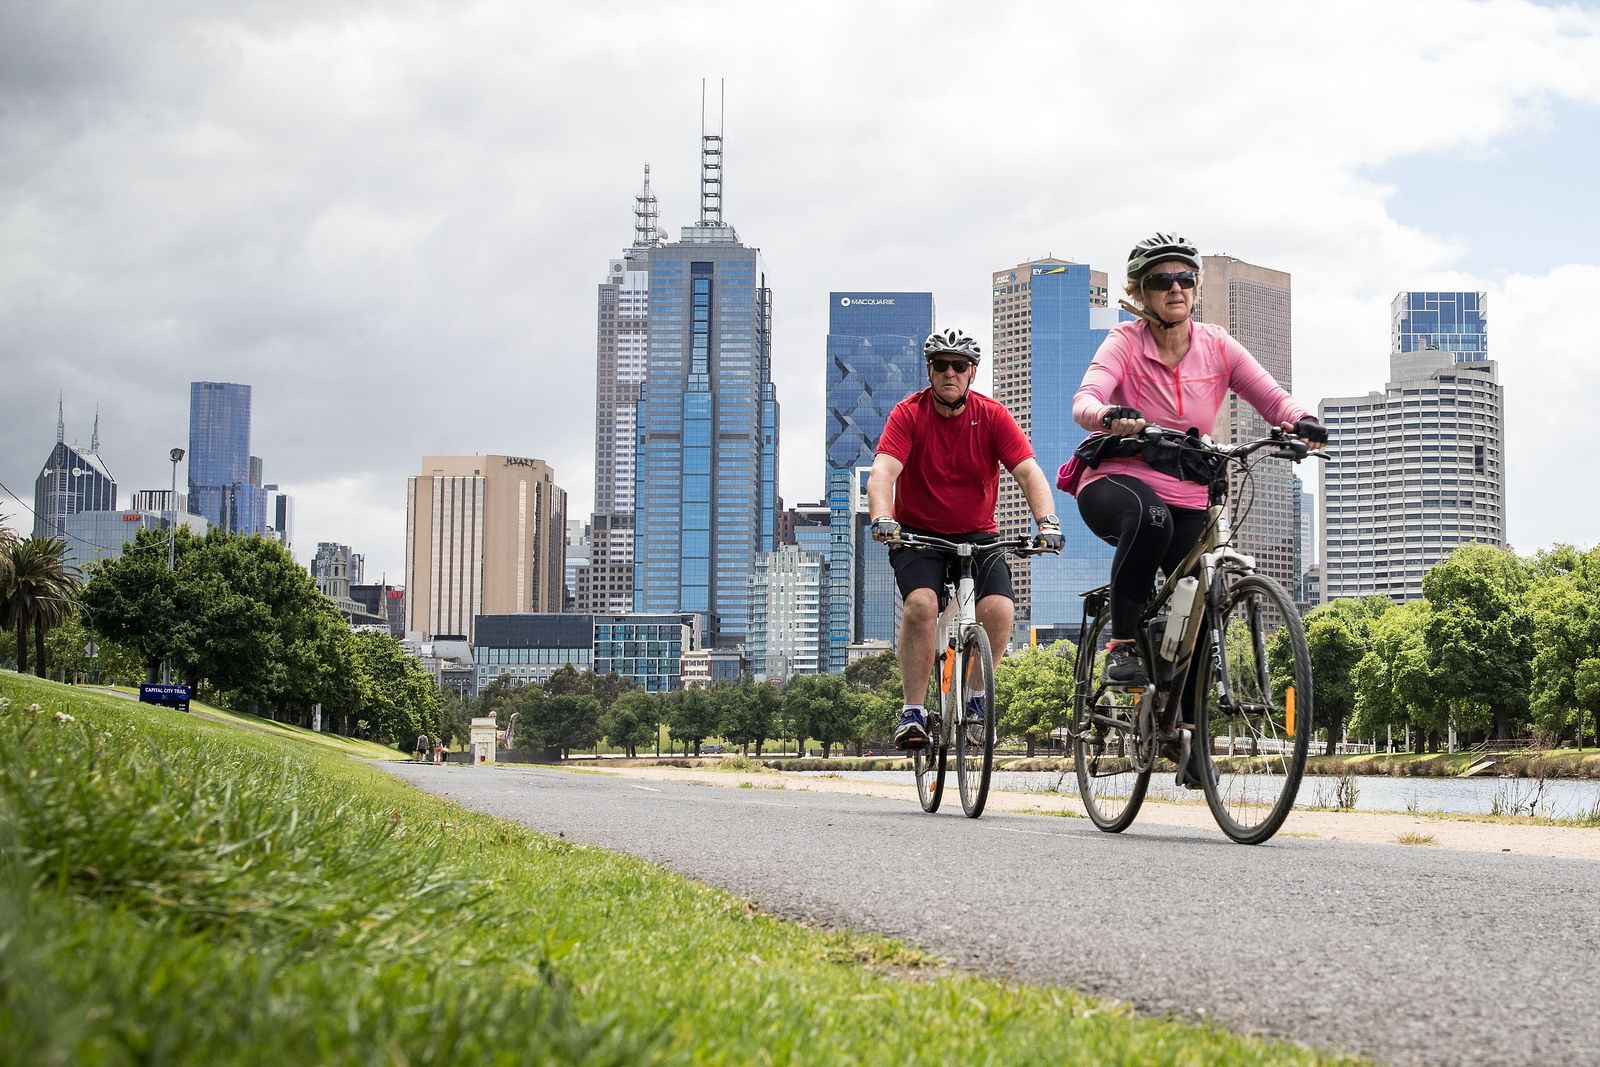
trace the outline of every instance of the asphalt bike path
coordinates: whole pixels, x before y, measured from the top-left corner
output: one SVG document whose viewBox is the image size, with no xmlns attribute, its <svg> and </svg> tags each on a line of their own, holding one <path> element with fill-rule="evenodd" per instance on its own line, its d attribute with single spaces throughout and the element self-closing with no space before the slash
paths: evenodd
<svg viewBox="0 0 1600 1067">
<path fill-rule="evenodd" d="M 1037 984 L 1057 984 L 1132 1003 L 1140 1011 L 1196 1019 L 1405 1064 L 1590 1064 L 1600 1059 L 1600 1014 L 1593 1009 L 1600 953 L 1600 865 L 1594 861 L 1436 850 L 1280 837 L 1261 847 L 1235 846 L 1218 831 L 1138 824 L 1123 835 L 1104 835 L 1083 820 L 991 811 L 978 821 L 962 817 L 951 779 L 941 813 L 923 814 L 913 801 L 776 787 L 743 789 L 532 768 L 393 763 L 380 766 L 428 791 L 566 839 L 644 858 L 734 893 L 781 917 L 893 935 L 972 972 Z"/>
</svg>

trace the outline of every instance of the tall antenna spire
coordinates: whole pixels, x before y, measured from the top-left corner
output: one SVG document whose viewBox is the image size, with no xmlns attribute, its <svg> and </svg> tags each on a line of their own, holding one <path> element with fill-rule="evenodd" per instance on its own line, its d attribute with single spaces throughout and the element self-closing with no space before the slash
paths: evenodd
<svg viewBox="0 0 1600 1067">
<path fill-rule="evenodd" d="M 64 393 L 58 393 L 58 416 L 57 439 L 58 443 L 64 443 Z"/>
<path fill-rule="evenodd" d="M 100 449 L 99 426 L 99 411 L 97 404 L 90 447 L 91 452 L 97 455 Z"/>
<path fill-rule="evenodd" d="M 702 83 L 702 130 L 701 225 L 723 225 L 722 209 L 723 129 L 725 125 L 725 78 L 721 82 L 721 96 L 718 132 L 714 134 L 706 133 L 705 104 L 705 79 Z"/>
<path fill-rule="evenodd" d="M 650 166 L 647 162 L 644 166 L 644 184 L 642 190 L 635 198 L 635 232 L 634 247 L 645 247 L 661 244 L 666 234 L 658 226 L 659 213 L 658 202 L 650 188 Z"/>
</svg>

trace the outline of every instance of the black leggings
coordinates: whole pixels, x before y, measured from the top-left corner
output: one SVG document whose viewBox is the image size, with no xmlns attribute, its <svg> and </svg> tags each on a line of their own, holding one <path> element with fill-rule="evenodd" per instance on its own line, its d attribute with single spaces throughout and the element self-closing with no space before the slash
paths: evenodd
<svg viewBox="0 0 1600 1067">
<path fill-rule="evenodd" d="M 1087 484 L 1076 496 L 1081 516 L 1093 534 L 1116 546 L 1111 572 L 1111 639 L 1130 640 L 1136 636 L 1138 622 L 1151 596 L 1158 568 L 1169 576 L 1205 530 L 1206 510 L 1174 507 L 1164 502 L 1144 481 L 1128 475 L 1110 475 Z"/>
</svg>

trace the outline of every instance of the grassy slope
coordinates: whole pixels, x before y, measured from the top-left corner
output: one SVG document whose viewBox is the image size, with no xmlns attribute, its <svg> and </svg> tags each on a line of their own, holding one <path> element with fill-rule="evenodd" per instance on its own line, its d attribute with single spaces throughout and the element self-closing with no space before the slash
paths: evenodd
<svg viewBox="0 0 1600 1067">
<path fill-rule="evenodd" d="M 734 897 L 633 859 L 564 843 L 421 794 L 377 770 L 305 741 L 0 673 L 0 694 L 14 703 L 0 713 L 0 1033 L 0 1064 L 194 1063 L 910 1063 L 924 1060 L 1035 1063 L 1313 1063 L 1307 1051 L 1177 1023 L 1129 1019 L 1123 1009 L 1063 991 L 1010 986 L 947 972 L 907 947 L 879 937 L 814 931 L 762 916 Z"/>
</svg>

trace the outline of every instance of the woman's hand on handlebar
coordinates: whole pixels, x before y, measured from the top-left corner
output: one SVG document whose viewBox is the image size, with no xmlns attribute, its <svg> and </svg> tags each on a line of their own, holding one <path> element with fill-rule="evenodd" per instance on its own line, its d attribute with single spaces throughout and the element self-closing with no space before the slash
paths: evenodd
<svg viewBox="0 0 1600 1067">
<path fill-rule="evenodd" d="M 1318 419 L 1309 416 L 1299 420 L 1280 424 L 1282 430 L 1299 438 L 1306 442 L 1309 449 L 1313 451 L 1323 449 L 1328 439 L 1328 431 Z"/>
<path fill-rule="evenodd" d="M 1138 409 L 1125 406 L 1111 406 L 1102 414 L 1101 423 L 1106 430 L 1117 436 L 1130 437 L 1138 435 L 1147 424 Z"/>
</svg>

